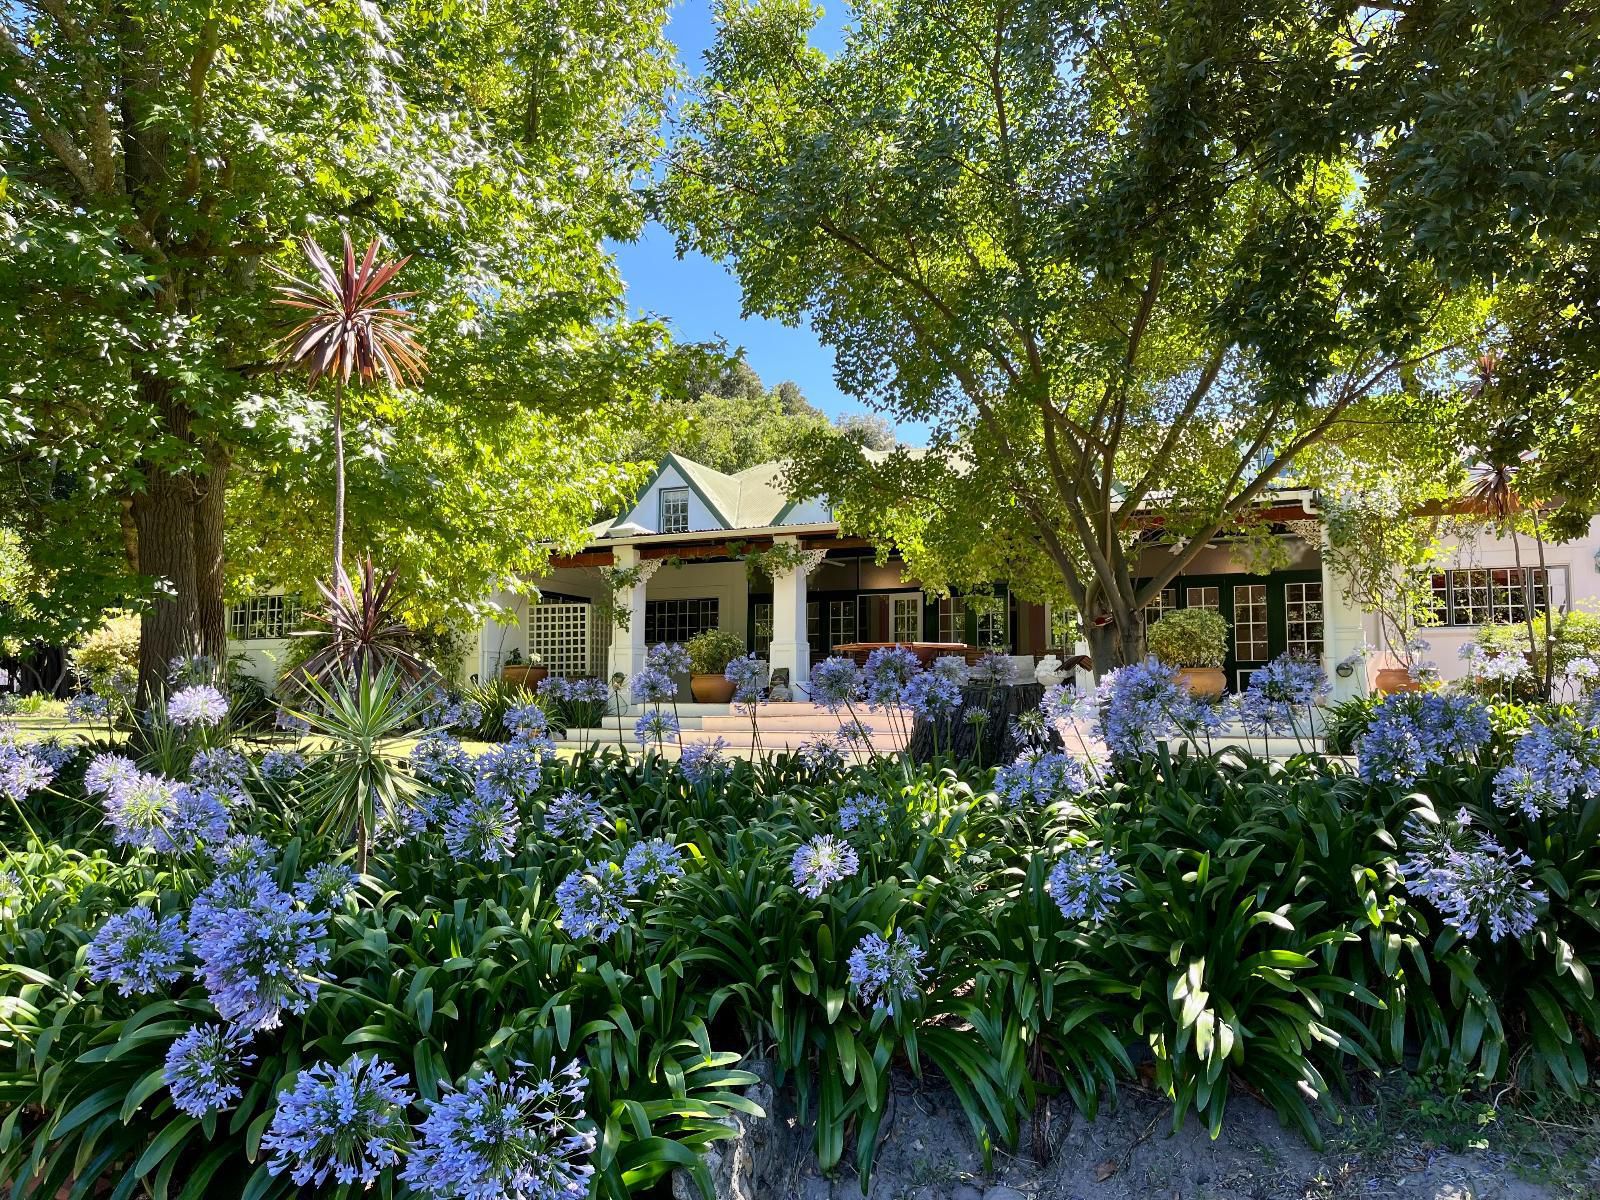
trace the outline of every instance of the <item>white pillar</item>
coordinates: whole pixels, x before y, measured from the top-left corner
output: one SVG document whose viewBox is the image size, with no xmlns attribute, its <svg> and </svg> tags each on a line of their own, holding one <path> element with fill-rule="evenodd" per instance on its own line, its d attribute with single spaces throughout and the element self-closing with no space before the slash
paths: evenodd
<svg viewBox="0 0 1600 1200">
<path fill-rule="evenodd" d="M 642 572 L 639 581 L 617 593 L 614 598 L 615 608 L 609 659 L 610 672 L 630 678 L 644 667 L 646 653 L 645 632 L 645 602 L 648 574 Z M 618 546 L 614 553 L 614 566 L 623 569 L 639 566 L 640 560 L 638 548 L 630 546 Z"/>
<path fill-rule="evenodd" d="M 1359 649 L 1366 641 L 1365 621 L 1362 612 L 1348 597 L 1345 579 L 1331 564 L 1324 549 L 1321 558 L 1323 601 L 1323 661 L 1332 685 L 1331 702 L 1338 702 L 1362 695 L 1368 690 L 1367 667 L 1366 662 L 1356 662 L 1348 675 L 1340 676 L 1337 671 L 1338 664 Z"/>
<path fill-rule="evenodd" d="M 774 671 L 785 668 L 789 670 L 791 691 L 798 696 L 808 684 L 810 667 L 807 613 L 807 571 L 803 563 L 787 573 L 773 578 L 773 633 L 770 651 L 770 668 Z M 780 536 L 774 540 L 798 546 L 798 538 Z"/>
</svg>

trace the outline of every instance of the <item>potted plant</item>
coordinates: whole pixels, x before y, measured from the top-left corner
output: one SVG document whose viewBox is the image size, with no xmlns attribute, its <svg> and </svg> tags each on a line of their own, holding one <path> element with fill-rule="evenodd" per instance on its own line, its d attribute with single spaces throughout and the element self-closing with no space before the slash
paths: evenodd
<svg viewBox="0 0 1600 1200">
<path fill-rule="evenodd" d="M 690 682 L 692 698 L 699 703 L 727 703 L 731 701 L 735 685 L 723 675 L 729 663 L 744 653 L 744 640 L 730 631 L 713 629 L 701 632 L 684 643 L 690 662 L 691 678 Z"/>
<path fill-rule="evenodd" d="M 1221 697 L 1226 685 L 1226 678 L 1221 668 L 1226 658 L 1229 625 L 1217 612 L 1201 608 L 1188 608 L 1166 612 L 1147 629 L 1147 646 L 1161 663 L 1178 668 L 1179 676 L 1193 696 L 1209 699 Z"/>
<path fill-rule="evenodd" d="M 542 658 L 536 654 L 530 654 L 525 662 L 520 648 L 513 648 L 501 669 L 501 677 L 509 684 L 532 688 L 545 679 L 549 671 L 542 663 Z"/>
</svg>

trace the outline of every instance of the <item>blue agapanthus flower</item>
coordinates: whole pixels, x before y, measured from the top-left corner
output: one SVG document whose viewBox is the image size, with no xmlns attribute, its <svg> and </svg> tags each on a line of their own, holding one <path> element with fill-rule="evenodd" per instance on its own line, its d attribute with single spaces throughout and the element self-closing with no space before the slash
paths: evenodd
<svg viewBox="0 0 1600 1200">
<path fill-rule="evenodd" d="M 816 835 L 798 847 L 791 859 L 791 872 L 795 888 L 809 898 L 816 899 L 831 886 L 856 874 L 859 869 L 859 858 L 856 850 L 847 843 L 831 835 Z"/>
<path fill-rule="evenodd" d="M 182 727 L 208 727 L 217 725 L 227 717 L 229 705 L 226 696 L 215 686 L 208 684 L 197 684 L 177 690 L 167 699 L 166 710 L 167 718 L 175 725 Z"/>
<path fill-rule="evenodd" d="M 474 792 L 482 799 L 498 803 L 526 801 L 537 791 L 543 776 L 542 753 L 534 742 L 520 738 L 489 748 L 473 762 Z"/>
<path fill-rule="evenodd" d="M 75 724 L 109 720 L 111 708 L 110 702 L 106 697 L 90 692 L 82 692 L 71 697 L 67 703 L 66 713 L 68 721 Z"/>
<path fill-rule="evenodd" d="M 548 718 L 542 707 L 537 702 L 530 702 L 525 704 L 510 706 L 504 714 L 503 723 L 507 731 L 515 737 L 528 737 L 546 733 L 549 726 Z"/>
<path fill-rule="evenodd" d="M 587 861 L 582 869 L 570 872 L 557 887 L 555 899 L 564 929 L 575 939 L 592 938 L 604 942 L 617 933 L 628 920 L 626 901 L 628 894 L 627 882 L 621 867 L 609 861 Z"/>
<path fill-rule="evenodd" d="M 105 797 L 137 780 L 141 774 L 140 768 L 131 760 L 121 755 L 106 753 L 100 753 L 93 757 L 85 771 L 84 782 L 85 791 L 92 795 Z"/>
<path fill-rule="evenodd" d="M 1294 732 L 1303 717 L 1308 731 L 1312 709 L 1330 694 L 1331 685 L 1320 663 L 1313 659 L 1286 652 L 1252 673 L 1249 684 L 1239 701 L 1239 715 L 1248 732 L 1258 736 Z"/>
<path fill-rule="evenodd" d="M 240 834 L 225 840 L 211 849 L 211 857 L 221 876 L 248 876 L 260 873 L 270 873 L 275 867 L 276 853 L 261 836 Z"/>
<path fill-rule="evenodd" d="M 974 682 L 980 682 L 990 687 L 1001 687 L 1008 686 L 1016 682 L 1017 670 L 1013 659 L 1008 655 L 995 652 L 990 652 L 983 655 L 975 666 L 971 668 L 970 677 Z"/>
<path fill-rule="evenodd" d="M 567 789 L 550 800 L 544 814 L 543 827 L 547 834 L 564 840 L 584 841 L 603 830 L 606 825 L 604 812 L 598 801 L 589 794 Z"/>
<path fill-rule="evenodd" d="M 447 734 L 433 733 L 418 740 L 408 756 L 413 773 L 420 779 L 437 785 L 470 774 L 473 762 L 459 740 Z"/>
<path fill-rule="evenodd" d="M 889 811 L 887 803 L 882 797 L 867 793 L 855 793 L 842 803 L 838 812 L 839 827 L 846 832 L 861 829 L 880 829 L 889 823 Z"/>
<path fill-rule="evenodd" d="M 1069 851 L 1055 863 L 1049 874 L 1046 889 L 1066 920 L 1100 924 L 1111 915 L 1128 881 L 1114 857 L 1104 850 L 1077 849 Z"/>
<path fill-rule="evenodd" d="M 679 761 L 679 768 L 690 784 L 695 786 L 718 781 L 726 777 L 732 765 L 725 756 L 728 745 L 724 738 L 718 737 L 709 742 L 693 742 L 682 745 Z"/>
<path fill-rule="evenodd" d="M 181 916 L 158 918 L 149 907 L 140 905 L 107 919 L 88 946 L 87 959 L 90 977 L 98 982 L 114 984 L 122 996 L 150 993 L 175 980 L 183 973 L 188 944 Z"/>
<path fill-rule="evenodd" d="M 33 792 L 48 786 L 54 777 L 55 771 L 42 757 L 31 749 L 9 742 L 0 742 L 0 793 L 19 804 Z"/>
<path fill-rule="evenodd" d="M 902 701 L 902 688 L 921 672 L 921 663 L 912 651 L 898 646 L 878 647 L 870 653 L 862 673 L 865 695 L 869 708 L 875 710 L 898 706 Z"/>
<path fill-rule="evenodd" d="M 1520 809 L 1530 819 L 1553 815 L 1600 794 L 1600 731 L 1568 716 L 1553 713 L 1535 721 L 1513 746 L 1512 762 L 1497 773 L 1495 780 L 1495 801 L 1503 807 Z"/>
<path fill-rule="evenodd" d="M 261 873 L 244 877 L 219 876 L 201 894 L 191 908 L 188 927 L 202 968 L 202 977 L 213 1004 L 223 1018 L 243 1028 L 277 1028 L 283 1009 L 300 1014 L 310 1005 L 318 985 L 312 974 L 327 961 L 327 951 L 318 944 L 326 935 L 326 915 L 304 910 L 268 876 Z"/>
<path fill-rule="evenodd" d="M 242 793 L 229 791 L 217 786 L 182 784 L 175 788 L 171 823 L 167 830 L 172 848 L 187 852 L 199 846 L 217 845 L 227 840 L 233 807 L 248 802 Z"/>
<path fill-rule="evenodd" d="M 901 690 L 901 702 L 919 719 L 931 722 L 938 722 L 951 716 L 961 705 L 961 687 L 948 677 L 933 671 L 926 671 L 913 676 Z"/>
<path fill-rule="evenodd" d="M 131 782 L 121 782 L 114 791 L 107 794 L 104 804 L 107 819 L 113 830 L 113 839 L 116 844 L 168 852 L 176 848 L 173 833 L 177 817 L 177 806 L 180 784 L 158 775 L 140 772 Z"/>
<path fill-rule="evenodd" d="M 633 703 L 657 705 L 672 702 L 677 694 L 678 684 L 665 670 L 648 665 L 629 680 L 629 694 Z"/>
<path fill-rule="evenodd" d="M 813 774 L 829 774 L 843 769 L 851 752 L 851 746 L 841 735 L 837 734 L 819 734 L 800 743 L 795 752 L 798 759 Z"/>
<path fill-rule="evenodd" d="M 1470 696 L 1435 693 L 1396 693 L 1386 696 L 1373 711 L 1371 721 L 1358 746 L 1361 776 L 1369 782 L 1384 782 L 1408 787 L 1432 767 L 1469 757 L 1488 743 L 1491 733 L 1489 714 L 1485 706 Z"/>
<path fill-rule="evenodd" d="M 346 900 L 356 891 L 357 879 L 355 871 L 349 865 L 325 862 L 310 869 L 303 880 L 293 885 L 292 894 L 307 910 L 328 913 L 343 907 Z"/>
<path fill-rule="evenodd" d="M 514 855 L 521 824 L 515 805 L 508 797 L 486 796 L 475 793 L 457 801 L 445 811 L 443 832 L 446 846 L 453 857 L 491 864 L 505 861 Z"/>
<path fill-rule="evenodd" d="M 946 655 L 936 658 L 930 668 L 930 672 L 954 684 L 958 689 L 965 686 L 976 678 L 981 682 L 988 682 L 979 673 L 978 669 L 969 667 L 965 659 L 957 655 Z M 979 668 L 992 656 L 986 656 L 980 661 Z"/>
<path fill-rule="evenodd" d="M 331 1178 L 335 1183 L 372 1185 L 382 1172 L 398 1165 L 410 1134 L 406 1111 L 416 1100 L 408 1089 L 409 1078 L 376 1058 L 357 1055 L 336 1068 L 324 1061 L 299 1072 L 291 1088 L 281 1093 L 270 1129 L 262 1138 L 261 1147 L 269 1153 L 268 1170 L 275 1176 L 287 1171 L 297 1186 L 323 1186 Z"/>
<path fill-rule="evenodd" d="M 1450 926 L 1469 939 L 1486 927 L 1490 942 L 1520 938 L 1535 927 L 1540 912 L 1548 903 L 1548 893 L 1534 885 L 1530 872 L 1532 861 L 1521 851 L 1509 851 L 1488 835 L 1472 828 L 1464 816 L 1436 825 L 1415 816 L 1407 821 L 1402 838 L 1411 851 L 1400 867 L 1407 893 L 1431 903 Z"/>
<path fill-rule="evenodd" d="M 668 709 L 652 708 L 645 711 L 637 720 L 635 726 L 635 736 L 642 746 L 661 745 L 679 740 L 680 731 L 679 721 L 676 715 Z"/>
<path fill-rule="evenodd" d="M 481 1075 L 431 1103 L 401 1179 L 408 1185 L 434 1200 L 585 1200 L 593 1172 L 588 1160 L 595 1146 L 595 1135 L 580 1128 L 586 1081 L 576 1059 L 564 1069 L 531 1082 L 520 1071 L 504 1081 Z"/>
<path fill-rule="evenodd" d="M 892 941 L 875 933 L 867 935 L 850 955 L 848 967 L 851 986 L 855 989 L 858 1001 L 864 1007 L 883 1008 L 893 1015 L 897 1002 L 917 998 L 921 993 L 922 981 L 928 971 L 921 966 L 926 952 L 902 930 L 896 930 Z"/>
<path fill-rule="evenodd" d="M 813 664 L 810 675 L 810 698 L 814 703 L 834 712 L 865 699 L 864 678 L 861 669 L 853 660 L 840 656 L 834 656 Z"/>
<path fill-rule="evenodd" d="M 735 686 L 732 701 L 735 705 L 748 708 L 760 703 L 768 683 L 768 668 L 766 662 L 752 653 L 732 659 L 725 668 L 724 677 Z"/>
<path fill-rule="evenodd" d="M 297 751 L 273 750 L 263 755 L 258 766 L 259 775 L 264 779 L 275 782 L 286 782 L 296 777 L 306 769 L 307 763 L 305 756 Z"/>
<path fill-rule="evenodd" d="M 687 649 L 684 645 L 676 643 L 659 643 L 648 647 L 646 654 L 646 665 L 670 675 L 685 675 L 691 673 L 691 660 Z"/>
<path fill-rule="evenodd" d="M 1167 737 L 1205 731 L 1221 723 L 1212 707 L 1196 700 L 1179 679 L 1177 670 L 1153 658 L 1112 671 L 1102 678 L 1096 694 L 1095 711 L 1104 743 L 1117 757 L 1130 757 L 1154 752 L 1159 741 Z"/>
<path fill-rule="evenodd" d="M 255 1062 L 255 1056 L 245 1052 L 249 1036 L 225 1025 L 197 1025 L 178 1037 L 167 1052 L 163 1076 L 177 1109 L 195 1118 L 230 1109 L 242 1096 L 242 1078 L 245 1069 Z"/>
<path fill-rule="evenodd" d="M 249 761 L 241 752 L 227 747 L 201 749 L 194 754 L 189 770 L 190 782 L 237 790 L 245 788 L 249 775 Z"/>
<path fill-rule="evenodd" d="M 636 895 L 646 889 L 671 879 L 681 877 L 684 870 L 678 849 L 670 840 L 658 838 L 639 842 L 629 849 L 622 864 L 624 891 L 629 895 Z"/>
<path fill-rule="evenodd" d="M 999 797 L 1015 808 L 1029 804 L 1044 806 L 1066 799 L 1080 797 L 1090 789 L 1091 783 L 1083 764 L 1068 753 L 1034 748 L 1023 752 L 1012 762 L 997 769 L 994 780 L 994 790 Z"/>
</svg>

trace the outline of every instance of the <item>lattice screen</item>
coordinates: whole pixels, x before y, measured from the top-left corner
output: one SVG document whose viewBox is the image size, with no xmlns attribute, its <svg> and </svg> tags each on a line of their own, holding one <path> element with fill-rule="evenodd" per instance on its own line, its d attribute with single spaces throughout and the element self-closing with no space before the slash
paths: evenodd
<svg viewBox="0 0 1600 1200">
<path fill-rule="evenodd" d="M 529 648 L 531 653 L 539 656 L 551 675 L 567 677 L 584 677 L 591 674 L 590 653 L 590 638 L 592 605 L 583 603 L 538 603 L 529 608 Z"/>
</svg>

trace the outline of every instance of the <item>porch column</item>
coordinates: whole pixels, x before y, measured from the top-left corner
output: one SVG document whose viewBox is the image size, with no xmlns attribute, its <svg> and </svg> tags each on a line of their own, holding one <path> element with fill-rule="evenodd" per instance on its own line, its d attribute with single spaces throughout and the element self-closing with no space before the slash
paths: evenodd
<svg viewBox="0 0 1600 1200">
<path fill-rule="evenodd" d="M 641 573 L 640 581 L 618 592 L 615 598 L 616 605 L 609 658 L 609 673 L 631 677 L 643 668 L 646 654 L 645 617 L 647 574 Z M 614 552 L 614 567 L 630 568 L 640 565 L 639 549 L 632 546 L 618 546 Z"/>
<path fill-rule="evenodd" d="M 1366 640 L 1365 618 L 1361 610 L 1347 599 L 1345 578 L 1331 565 L 1324 552 L 1321 557 L 1323 601 L 1323 659 L 1332 687 L 1330 702 L 1339 702 L 1365 694 L 1368 689 L 1368 669 L 1366 664 L 1358 662 L 1348 676 L 1341 677 L 1336 670 L 1339 663 L 1359 649 Z M 1326 533 L 1322 545 L 1326 546 Z"/>
<path fill-rule="evenodd" d="M 769 666 L 774 671 L 785 668 L 789 670 L 791 691 L 798 697 L 808 684 L 810 667 L 807 616 L 807 570 L 802 564 L 787 573 L 773 578 L 773 630 Z M 798 547 L 798 537 L 780 535 L 774 542 L 783 542 Z"/>
</svg>

